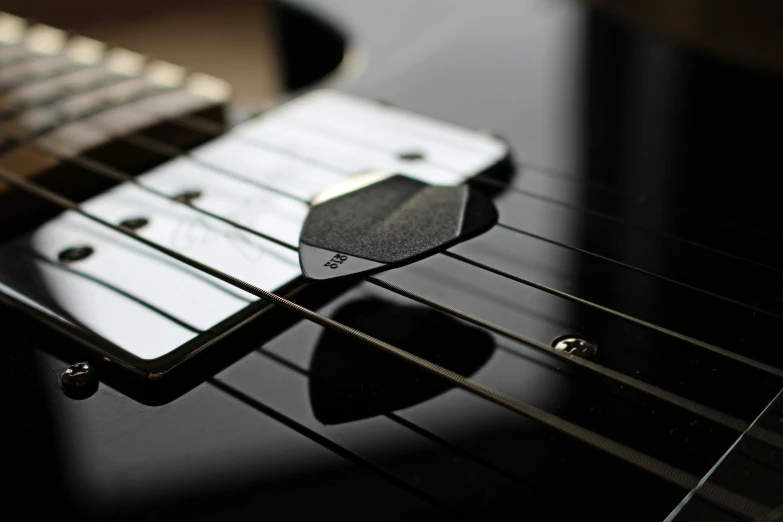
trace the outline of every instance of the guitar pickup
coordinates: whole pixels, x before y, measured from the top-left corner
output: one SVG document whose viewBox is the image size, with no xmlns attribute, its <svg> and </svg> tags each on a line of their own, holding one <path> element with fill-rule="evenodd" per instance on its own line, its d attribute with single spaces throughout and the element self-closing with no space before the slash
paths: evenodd
<svg viewBox="0 0 783 522">
<path fill-rule="evenodd" d="M 318 90 L 302 96 L 241 125 L 215 139 L 138 176 L 137 181 L 166 195 L 188 202 L 187 206 L 145 191 L 131 183 L 123 183 L 82 203 L 83 208 L 106 220 L 132 228 L 135 233 L 266 290 L 287 295 L 308 285 L 302 278 L 297 252 L 298 240 L 312 198 L 334 182 L 367 171 L 400 172 L 413 179 L 431 184 L 458 185 L 479 174 L 509 171 L 510 161 L 507 144 L 494 136 L 445 123 L 384 104 L 328 90 Z M 103 228 L 69 210 L 29 232 L 0 244 L 0 291 L 12 302 L 98 351 L 101 356 L 144 377 L 157 379 L 250 319 L 270 309 L 264 302 L 115 232 Z M 276 239 L 277 244 L 195 211 L 195 206 Z"/>
</svg>

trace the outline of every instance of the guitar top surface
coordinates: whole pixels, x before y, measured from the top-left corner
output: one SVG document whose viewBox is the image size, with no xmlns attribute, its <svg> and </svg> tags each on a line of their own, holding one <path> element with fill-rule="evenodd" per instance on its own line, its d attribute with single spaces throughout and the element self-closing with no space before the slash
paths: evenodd
<svg viewBox="0 0 783 522">
<path fill-rule="evenodd" d="M 134 179 L 188 202 L 167 202 L 127 182 L 111 188 L 96 182 L 83 208 L 269 291 L 280 293 L 332 319 L 541 411 L 525 416 L 350 335 L 265 305 L 256 295 L 167 262 L 159 255 L 70 211 L 23 230 L 0 209 L 0 302 L 21 300 L 74 338 L 109 340 L 114 348 L 86 347 L 9 307 L 1 312 L 0 435 L 10 480 L 1 491 L 36 513 L 77 520 L 430 520 L 516 516 L 536 520 L 743 521 L 783 518 L 783 354 L 777 339 L 783 320 L 783 233 L 778 215 L 782 77 L 583 3 L 531 0 L 478 2 L 311 0 L 296 3 L 347 34 L 346 58 L 320 85 L 227 132 L 189 130 L 187 145 L 166 121 L 201 111 L 190 123 L 213 113 L 219 83 L 168 91 L 160 86 L 133 118 L 115 107 L 90 109 L 57 138 L 57 126 L 27 138 L 25 151 L 3 145 L 0 168 L 50 169 L 40 150 L 110 164 L 120 156 L 90 124 L 112 129 L 111 146 L 141 129 L 138 141 L 117 148 L 130 159 L 146 159 Z M 467 182 L 495 203 L 498 225 L 439 253 L 349 284 L 303 281 L 296 248 L 313 199 L 348 176 L 377 170 L 408 175 L 414 184 L 457 185 Z M 372 234 L 347 237 L 322 220 L 306 243 L 324 271 L 340 270 L 343 253 L 382 263 L 404 261 L 405 255 L 372 242 Z M 132 369 L 106 375 L 88 399 L 63 393 L 61 373 L 98 350 Z M 180 365 L 182 383 L 169 395 L 153 398 L 133 382 Z M 3 137 L 43 121 L 0 112 Z M 272 236 L 277 245 L 205 215 L 195 215 L 190 204 Z M 452 193 L 449 235 L 454 237 L 464 201 Z M 149 152 L 149 140 L 163 141 L 190 152 L 164 158 L 164 148 Z M 36 254 L 30 263 L 10 262 Z"/>
</svg>

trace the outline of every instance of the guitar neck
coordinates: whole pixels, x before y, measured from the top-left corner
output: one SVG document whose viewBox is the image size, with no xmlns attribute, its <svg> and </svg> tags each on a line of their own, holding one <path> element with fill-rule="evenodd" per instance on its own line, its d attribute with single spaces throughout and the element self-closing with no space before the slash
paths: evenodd
<svg viewBox="0 0 783 522">
<path fill-rule="evenodd" d="M 147 169 L 157 160 L 120 145 L 122 138 L 144 132 L 165 136 L 170 146 L 188 148 L 203 141 L 223 126 L 230 90 L 225 82 L 204 74 L 190 74 L 181 67 L 159 60 L 153 61 L 140 54 L 121 48 L 111 48 L 100 42 L 39 24 L 29 24 L 24 20 L 8 14 L 0 14 L 0 165 L 81 200 L 106 188 L 106 183 L 75 174 L 68 161 L 89 151 L 114 157 L 117 167 L 136 174 Z M 35 222 L 49 216 L 41 203 L 0 185 L 0 230 L 18 227 L 20 221 Z M 175 132 L 154 132 L 172 121 L 187 117 L 201 121 L 200 132 L 189 132 L 184 126 Z"/>
</svg>

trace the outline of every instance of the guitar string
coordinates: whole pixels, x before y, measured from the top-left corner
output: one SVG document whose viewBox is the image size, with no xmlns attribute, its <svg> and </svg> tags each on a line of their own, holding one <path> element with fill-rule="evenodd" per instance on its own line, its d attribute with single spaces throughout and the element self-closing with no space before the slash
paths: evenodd
<svg viewBox="0 0 783 522">
<path fill-rule="evenodd" d="M 677 332 L 612 309 L 522 277 L 475 260 L 447 250 L 441 254 L 452 258 L 458 261 L 472 265 L 480 269 L 491 272 L 506 279 L 512 280 L 550 294 L 612 315 L 645 328 L 668 336 L 760 370 L 778 377 L 783 377 L 783 370 L 776 367 L 751 358 L 716 346 Z"/>
<path fill-rule="evenodd" d="M 671 240 L 689 243 L 693 246 L 714 251 L 716 254 L 734 257 L 738 260 L 758 264 L 766 268 L 783 272 L 783 268 L 779 268 L 747 258 L 693 241 L 631 224 L 610 215 L 597 212 L 587 208 L 576 206 L 570 206 L 573 210 L 591 213 L 603 218 L 615 220 L 622 225 L 635 226 L 648 233 L 661 235 Z M 358 138 L 354 135 L 348 135 L 344 133 L 342 137 L 390 154 L 389 150 L 377 143 Z M 298 120 L 300 125 L 306 125 L 323 134 L 333 134 L 336 129 L 323 127 L 309 120 Z M 525 161 L 521 166 L 556 175 L 556 169 L 544 167 Z M 513 187 L 509 190 L 539 199 L 547 197 L 538 194 Z M 544 199 L 549 203 L 557 205 L 562 204 L 569 206 L 563 201 Z M 395 106 L 396 110 L 409 114 L 416 114 L 404 109 Z M 558 177 L 573 180 L 578 179 L 573 176 L 562 175 Z M 353 99 L 366 103 L 372 103 L 371 101 L 358 97 Z M 430 161 L 432 165 L 437 165 L 449 171 L 448 167 Z M 445 140 L 439 139 L 441 143 L 448 145 L 454 145 Z M 430 135 L 429 138 L 437 138 L 437 136 Z"/>
<path fill-rule="evenodd" d="M 503 188 L 559 206 L 564 206 L 573 210 L 595 215 L 600 218 L 608 220 L 649 233 L 660 235 L 669 239 L 683 242 L 743 261 L 753 263 L 771 270 L 783 272 L 783 270 L 775 267 L 726 252 L 706 245 L 642 227 L 610 215 L 557 200 L 515 187 L 508 188 L 504 186 Z M 738 305 L 778 319 L 783 319 L 780 315 L 743 303 L 739 301 L 668 278 L 606 257 L 583 250 L 584 253 L 634 270 L 693 290 L 700 291 L 706 295 Z M 198 124 L 199 117 L 184 119 L 179 123 L 185 126 L 199 126 L 201 132 L 209 132 L 213 134 L 217 130 L 212 126 Z M 167 144 L 155 140 L 138 145 L 148 148 L 152 148 L 165 154 L 182 154 L 169 149 L 165 152 L 161 152 L 167 149 Z M 210 164 L 210 168 L 226 171 L 224 174 L 258 186 L 258 182 L 232 171 L 228 171 L 219 165 Z M 479 176 L 474 180 L 485 184 L 498 185 L 495 181 Z M 375 143 L 362 141 L 364 145 L 387 152 L 387 150 Z M 287 196 L 278 189 L 268 185 L 261 185 L 266 189 L 281 195 Z M 303 123 L 317 131 L 323 132 L 322 128 L 310 122 Z M 139 143 L 138 139 L 146 137 L 137 136 L 128 136 L 130 143 Z M 269 147 L 259 140 L 253 140 L 248 143 Z M 572 248 L 550 239 L 548 242 L 567 248 Z M 0 101 L 0 106 L 13 107 L 13 106 Z M 352 141 L 357 141 L 354 137 L 346 136 Z M 515 226 L 508 229 L 518 231 Z M 289 152 L 288 155 L 295 156 Z"/>
<path fill-rule="evenodd" d="M 718 300 L 726 302 L 778 320 L 783 320 L 783 316 L 767 310 L 683 282 L 596 253 L 547 238 L 504 223 L 499 223 L 498 226 L 517 233 L 601 260 L 629 270 L 673 284 Z M 324 168 L 331 170 L 341 175 L 346 175 L 346 172 L 331 165 L 308 158 L 303 157 L 292 151 L 278 148 L 258 140 L 246 140 L 247 143 L 260 146 L 267 150 L 279 153 L 283 152 L 286 156 Z M 484 176 L 478 176 L 473 180 L 505 189 L 505 185 L 498 181 L 489 179 Z M 185 120 L 184 125 L 189 127 L 192 122 Z M 139 146 L 144 146 L 144 141 L 138 141 Z M 148 137 L 135 135 L 143 140 Z"/>
<path fill-rule="evenodd" d="M 49 259 L 35 250 L 30 249 L 25 253 L 37 261 L 75 275 L 113 292 L 159 315 L 185 329 L 195 333 L 204 333 L 205 331 L 198 328 L 179 318 L 146 300 L 140 298 L 116 285 L 87 273 L 62 263 L 57 263 Z"/>
<path fill-rule="evenodd" d="M 163 254 L 254 295 L 270 303 L 293 312 L 321 326 L 350 336 L 411 363 L 467 391 L 513 412 L 529 418 L 545 425 L 680 487 L 693 490 L 699 480 L 693 475 L 610 439 L 562 419 L 519 400 L 494 390 L 461 375 L 371 336 L 253 285 L 166 247 L 84 210 L 76 203 L 37 184 L 21 177 L 4 168 L 0 168 L 0 179 L 18 188 L 66 209 L 81 215 L 97 224 L 112 230 Z M 705 494 L 710 500 L 724 504 L 728 502 L 732 507 L 746 513 L 759 513 L 747 499 L 738 498 L 733 493 L 723 492 L 719 495 L 707 489 Z"/>
<path fill-rule="evenodd" d="M 438 444 L 446 447 L 452 451 L 474 461 L 491 470 L 516 482 L 530 487 L 554 500 L 556 496 L 552 491 L 542 488 L 533 480 L 528 479 L 491 461 L 491 460 L 461 447 L 393 412 L 384 412 L 382 415 L 410 430 Z M 255 352 L 309 379 L 315 379 L 334 390 L 339 390 L 340 388 L 326 379 L 316 375 L 311 371 L 261 346 Z M 372 404 L 366 397 L 352 397 L 352 401 L 358 401 L 368 404 Z"/>
<path fill-rule="evenodd" d="M 635 272 L 667 282 L 727 303 L 747 309 L 783 321 L 783 315 L 701 288 L 689 284 L 606 256 L 573 246 L 526 231 L 518 227 L 499 222 L 499 227 L 563 248 L 616 265 Z M 303 162 L 311 163 L 319 167 L 328 169 L 343 175 L 349 174 L 344 171 L 329 164 L 301 156 L 297 152 L 273 146 L 261 140 L 251 138 L 244 141 L 276 153 L 282 152 L 287 156 Z M 214 126 L 206 126 L 211 121 L 195 116 L 186 116 L 172 121 L 174 124 L 216 136 L 226 131 Z M 502 189 L 508 188 L 504 183 L 490 178 L 485 175 L 480 175 L 469 180 L 493 186 Z M 587 210 L 580 207 L 574 207 L 580 210 Z M 237 133 L 242 136 L 242 132 Z"/>
<path fill-rule="evenodd" d="M 550 294 L 603 312 L 651 330 L 734 360 L 779 377 L 783 377 L 783 370 L 776 367 L 716 346 L 669 329 L 596 303 L 490 266 L 466 257 L 445 250 L 442 254 L 516 282 Z M 173 158 L 180 157 L 187 157 L 202 165 L 219 173 L 232 172 L 225 168 L 216 169 L 213 164 L 196 159 L 186 151 L 145 136 L 134 135 L 120 138 L 135 144 L 140 147 L 150 146 Z M 275 192 L 303 203 L 308 204 L 305 200 L 276 189 Z M 92 124 L 105 131 L 100 125 Z M 344 175 L 342 171 L 332 169 Z M 243 176 L 237 179 L 242 180 Z M 312 161 L 303 159 L 302 161 Z M 259 183 L 255 185 L 265 185 Z"/>
<path fill-rule="evenodd" d="M 88 280 L 122 296 L 164 317 L 184 326 L 195 333 L 207 333 L 211 330 L 201 330 L 186 324 L 149 302 L 121 289 L 107 281 L 94 277 L 60 263 L 55 263 L 31 250 L 28 254 L 58 269 L 65 270 L 77 276 Z M 287 416 L 289 421 L 285 424 L 289 427 L 327 448 L 332 449 L 339 444 L 314 430 Z M 392 414 L 386 414 L 391 420 L 412 431 L 437 443 L 441 442 L 439 437 L 425 429 L 414 425 Z M 394 476 L 394 484 L 400 486 L 404 482 L 406 491 L 420 491 L 412 485 L 376 464 L 369 461 L 361 463 L 385 478 Z M 301 374 L 310 375 L 307 371 L 259 347 L 257 352 Z M 523 485 L 537 487 L 533 483 L 495 466 L 496 471 Z M 467 451 L 452 445 L 450 448 L 492 469 L 492 462 L 483 462 L 480 457 L 472 455 Z M 342 451 L 337 454 L 344 454 L 352 461 L 356 458 L 363 459 L 345 446 L 339 445 Z M 265 409 L 253 408 L 262 413 L 278 421 L 283 414 L 279 412 L 275 415 L 269 415 L 270 406 L 264 404 Z M 426 496 L 416 495 L 429 502 L 433 497 L 425 492 Z M 552 495 L 548 491 L 536 488 L 540 493 Z M 311 433 L 316 433 L 318 437 L 310 437 Z M 328 440 L 331 444 L 323 444 L 323 440 Z M 241 393 L 236 388 L 232 387 L 237 393 Z M 86 329 L 85 325 L 79 325 Z M 209 380 L 214 384 L 213 379 Z"/>
<path fill-rule="evenodd" d="M 370 275 L 364 279 L 375 285 L 402 296 L 489 330 L 513 340 L 565 359 L 607 378 L 621 383 L 685 410 L 737 431 L 744 431 L 747 427 L 747 422 L 673 393 L 661 388 L 592 362 L 555 349 L 549 345 L 423 296 L 394 284 Z M 117 181 L 130 183 L 159 198 L 170 201 L 217 220 L 235 228 L 293 251 L 299 251 L 296 246 L 247 226 L 204 209 L 196 204 L 183 201 L 146 185 L 136 178 L 96 161 L 84 158 L 74 161 L 97 174 L 106 176 Z M 756 433 L 757 438 L 783 449 L 783 438 L 760 428 Z"/>
<path fill-rule="evenodd" d="M 94 219 L 98 219 L 100 223 L 100 218 L 96 218 L 85 213 L 79 208 L 77 207 L 72 210 L 74 210 L 81 213 L 87 217 Z M 121 228 L 117 227 L 116 231 L 122 233 L 126 233 Z M 128 233 L 126 234 L 135 239 L 139 239 L 132 235 L 132 233 Z M 113 226 L 109 223 L 105 222 L 103 224 L 110 227 Z M 24 184 L 24 181 L 18 178 L 17 181 L 22 181 Z M 7 177 L 5 181 L 9 181 Z M 173 255 L 177 253 L 172 252 Z M 57 202 L 54 199 L 53 202 Z M 67 206 L 63 208 L 68 208 Z"/>
<path fill-rule="evenodd" d="M 622 383 L 640 391 L 734 430 L 741 432 L 748 426 L 746 422 L 677 395 L 668 391 L 589 361 L 555 349 L 546 344 L 472 315 L 440 303 L 373 276 L 369 276 L 364 280 L 397 294 L 416 301 L 516 341 L 551 354 L 583 367 L 606 378 Z M 66 160 L 85 168 L 96 174 L 108 177 L 116 181 L 129 183 L 159 198 L 176 203 L 233 227 L 293 251 L 298 251 L 297 246 L 284 241 L 202 208 L 195 203 L 183 201 L 147 185 L 136 178 L 95 160 L 77 157 Z M 783 441 L 779 445 L 783 449 Z"/>
<path fill-rule="evenodd" d="M 83 211 L 77 206 L 74 208 L 71 209 L 75 211 L 76 211 L 89 218 L 95 219 L 97 219 L 92 216 L 87 214 Z M 116 231 L 119 232 L 123 233 L 124 232 L 121 228 L 117 227 Z M 131 237 L 135 239 L 138 239 L 130 233 L 128 233 L 129 237 Z M 109 223 L 103 223 L 104 225 L 111 226 L 111 224 Z M 99 223 L 100 222 L 100 218 L 97 218 Z M 52 201 L 56 203 L 56 199 Z M 6 177 L 6 181 L 10 181 L 7 179 Z M 21 181 L 18 178 L 17 181 Z M 67 206 L 63 208 L 68 208 Z"/>
<path fill-rule="evenodd" d="M 727 256 L 743 262 L 751 263 L 767 269 L 783 273 L 783 269 L 778 268 L 771 265 L 750 259 L 697 242 L 650 229 L 631 223 L 610 215 L 550 198 L 515 187 L 510 187 L 509 190 L 553 204 L 566 207 L 577 211 L 592 214 L 600 218 L 616 222 L 622 225 L 667 238 L 671 240 L 683 242 L 692 246 L 705 249 L 719 255 Z M 327 131 L 331 134 L 335 129 L 326 129 L 319 126 L 310 121 L 302 121 L 301 123 L 321 132 Z M 388 152 L 386 149 L 374 142 L 362 140 L 361 143 L 370 147 Z M 32 82 L 51 80 L 50 76 L 37 80 L 33 78 Z M 355 137 L 343 135 L 348 139 L 355 142 L 357 141 Z M 530 167 L 540 171 L 552 169 L 544 169 L 534 166 Z M 70 70 L 56 76 L 60 76 L 74 72 Z M 99 67 L 103 64 L 98 64 L 87 68 L 94 68 Z M 485 182 L 485 178 L 476 178 L 477 181 Z M 274 192 L 278 189 L 268 188 Z M 573 176 L 565 175 L 567 177 L 573 178 Z M 436 165 L 436 163 L 430 162 L 431 164 Z"/>
<path fill-rule="evenodd" d="M 370 470 L 394 485 L 431 505 L 435 506 L 464 520 L 475 520 L 474 516 L 469 516 L 423 490 L 413 485 L 394 474 L 372 462 L 303 424 L 298 422 L 246 393 L 228 384 L 218 377 L 213 377 L 207 381 L 223 392 L 254 410 L 263 414 L 328 449 L 352 463 Z"/>
<path fill-rule="evenodd" d="M 501 222 L 496 225 L 518 234 L 526 236 L 606 262 L 631 270 L 646 276 L 652 277 L 725 302 L 771 317 L 777 320 L 783 320 L 783 316 L 767 310 L 697 287 L 605 256 L 547 238 Z M 326 168 L 343 175 L 347 175 L 346 172 L 311 158 L 306 158 L 289 151 L 276 148 L 255 140 L 248 140 L 248 143 L 260 146 L 267 150 L 285 154 L 300 161 L 313 164 L 319 167 Z M 500 182 L 491 180 L 479 175 L 468 182 L 475 181 L 499 187 L 505 186 Z"/>
<path fill-rule="evenodd" d="M 468 378 L 304 307 L 168 248 L 84 210 L 76 203 L 35 183 L 16 175 L 4 168 L 0 168 L 0 179 L 10 184 L 68 210 L 72 211 L 102 226 L 121 234 L 150 248 L 256 296 L 270 303 L 293 312 L 323 327 L 348 335 L 369 345 L 383 350 L 439 377 L 466 391 L 515 413 L 531 419 L 675 485 L 690 490 L 700 483 L 696 476 L 641 452 L 488 387 Z M 765 515 L 769 510 L 755 502 L 713 484 L 703 484 L 697 493 L 708 501 L 752 517 Z"/>
<path fill-rule="evenodd" d="M 198 121 L 199 117 L 194 117 L 191 119 L 191 117 L 183 117 L 182 120 L 191 120 L 187 122 L 189 126 L 199 125 L 201 122 Z M 547 240 L 546 238 L 542 238 L 538 236 L 541 240 L 548 241 L 552 243 L 563 247 L 570 248 L 576 248 L 574 247 L 570 247 L 567 245 L 563 245 L 551 240 Z M 524 234 L 525 232 L 520 230 L 513 227 L 509 227 L 501 224 L 503 226 L 510 229 Z M 201 125 L 200 124 L 202 132 L 205 127 L 209 128 L 209 126 Z M 216 131 L 214 125 L 210 130 L 212 132 Z M 208 120 L 203 120 L 203 122 L 208 123 L 213 123 Z M 628 268 L 636 269 L 636 267 L 629 267 Z M 649 274 L 654 276 L 658 274 L 656 274 Z M 723 296 L 715 296 L 720 298 Z M 738 302 L 735 304 L 743 304 Z M 212 217 L 215 217 L 213 213 Z M 289 194 L 284 194 L 287 196 Z M 663 277 L 662 275 L 658 277 Z M 766 312 L 765 310 L 761 312 Z M 536 237 L 535 235 L 532 236 Z"/>
<path fill-rule="evenodd" d="M 697 287 L 691 285 L 645 269 L 641 268 L 574 246 L 562 243 L 508 224 L 498 222 L 497 226 L 522 235 L 569 250 L 586 256 L 595 258 L 622 268 L 678 286 L 694 292 L 700 293 L 708 297 L 726 302 L 739 307 L 745 308 L 753 312 L 768 316 L 778 320 L 783 320 L 783 315 L 778 314 L 704 289 Z"/>
<path fill-rule="evenodd" d="M 756 236 L 761 239 L 779 243 L 783 241 L 783 236 L 765 230 L 748 228 L 744 226 L 722 220 L 718 217 L 710 215 L 702 211 L 696 211 L 677 205 L 672 209 L 675 213 L 697 221 L 702 221 L 707 226 L 732 230 L 739 233 Z M 603 192 L 617 199 L 623 198 L 632 200 L 642 198 L 642 195 L 627 192 L 614 188 L 593 180 L 576 176 L 569 177 L 558 176 L 557 179 L 569 184 L 584 185 L 594 190 Z M 641 206 L 648 206 L 660 211 L 667 211 L 658 200 L 636 202 Z M 523 171 L 529 170 L 539 173 L 550 174 L 525 161 L 520 161 L 519 166 Z"/>
<path fill-rule="evenodd" d="M 463 376 L 306 308 L 195 260 L 107 221 L 82 209 L 78 204 L 39 185 L 16 175 L 4 168 L 0 168 L 0 178 L 8 183 L 117 232 L 161 253 L 199 270 L 273 304 L 294 312 L 319 325 L 353 337 L 409 362 L 465 390 L 511 411 L 534 420 L 682 488 L 693 489 L 699 482 L 695 476 L 615 441 L 574 424 L 519 400 L 494 390 Z M 760 516 L 769 511 L 754 502 L 715 485 L 704 484 L 698 494 L 709 501 L 750 516 Z"/>
<path fill-rule="evenodd" d="M 509 187 L 508 191 L 520 194 L 552 204 L 580 212 L 592 215 L 604 220 L 612 221 L 624 226 L 688 245 L 700 249 L 706 250 L 715 254 L 758 266 L 768 270 L 783 273 L 783 269 L 755 260 L 748 258 L 694 241 L 644 227 L 621 219 L 611 215 L 555 199 L 516 187 Z M 290 119 L 298 125 L 310 127 L 324 135 L 340 134 L 342 138 L 353 142 L 388 154 L 390 151 L 377 143 L 346 134 L 334 129 L 322 127 L 308 120 L 296 119 Z M 437 166 L 445 170 L 451 170 L 447 167 L 429 160 L 430 165 Z"/>
<path fill-rule="evenodd" d="M 732 257 L 739 261 L 752 263 L 765 268 L 783 273 L 783 270 L 773 266 L 717 249 L 707 245 L 643 227 L 623 220 L 614 216 L 557 200 L 516 187 L 503 187 L 509 190 L 530 197 L 542 200 L 548 203 L 569 208 L 573 210 L 594 215 L 602 219 L 609 220 L 628 227 L 664 237 L 671 240 L 683 242 L 695 247 L 706 249 L 720 255 Z M 639 268 L 632 267 L 637 271 L 695 290 L 700 291 L 712 297 L 743 306 L 763 314 L 778 318 L 783 318 L 779 315 L 714 293 L 649 272 Z M 199 124 L 199 117 L 182 118 L 180 122 L 183 126 L 198 126 L 201 132 L 208 132 L 214 135 L 217 130 L 211 125 Z M 631 268 L 630 265 L 596 254 L 585 251 L 583 253 Z M 387 150 L 375 143 L 362 141 L 364 145 L 386 152 Z M 476 177 L 475 181 L 492 185 L 498 183 L 484 177 Z M 304 124 L 320 132 L 324 130 L 311 122 L 304 122 Z M 282 195 L 275 187 L 265 186 L 266 189 Z M 253 184 L 258 183 L 241 175 L 243 181 Z M 257 139 L 250 142 L 262 146 L 267 145 Z M 157 145 L 167 145 L 162 143 L 157 144 L 153 143 L 146 145 L 155 148 L 161 148 Z M 240 176 L 233 172 L 224 173 L 235 178 Z M 0 106 L 14 107 L 0 100 Z M 211 165 L 212 168 L 223 169 L 218 165 Z M 348 136 L 347 138 L 355 142 L 355 138 Z M 554 241 L 559 246 L 569 247 Z"/>
<path fill-rule="evenodd" d="M 783 371 L 773 366 L 719 347 L 621 312 L 573 295 L 495 268 L 467 257 L 447 251 L 441 254 L 452 258 L 511 280 L 550 294 L 603 312 L 651 330 L 734 360 L 779 377 L 783 377 Z M 193 156 L 178 148 L 148 137 L 135 135 L 122 138 L 140 147 L 149 146 L 154 146 L 157 151 L 172 158 L 187 157 L 192 160 Z M 83 165 L 97 165 L 96 161 L 79 158 L 63 158 L 55 151 L 39 144 L 28 144 L 46 153 L 68 161 L 78 162 Z M 233 171 L 226 169 L 216 169 L 210 162 L 194 161 L 220 174 Z M 306 200 L 279 190 L 275 188 L 274 192 L 307 205 Z M 259 183 L 253 183 L 256 187 L 265 189 L 265 184 Z M 226 222 L 225 220 L 214 214 L 210 217 Z M 93 124 L 97 128 L 107 132 L 101 125 Z M 243 181 L 245 177 L 239 175 L 236 179 Z M 121 173 L 113 168 L 115 176 Z"/>
<path fill-rule="evenodd" d="M 513 481 L 532 488 L 550 497 L 552 492 L 541 488 L 534 482 L 521 476 L 446 440 L 432 432 L 405 419 L 392 412 L 387 412 L 383 415 L 405 428 L 437 444 L 445 446 L 452 451 L 468 458 Z M 149 309 L 166 317 L 169 315 L 145 300 L 122 290 L 110 283 L 101 279 L 90 276 L 83 272 L 74 270 L 62 264 L 53 262 L 35 252 L 30 252 L 30 254 L 54 267 L 72 272 L 79 277 L 85 278 L 112 291 L 116 292 Z M 314 376 L 306 369 L 262 347 L 254 350 L 259 354 L 301 375 L 317 379 L 333 389 L 340 389 L 335 385 L 320 377 Z M 190 328 L 197 333 L 202 333 L 207 331 Z M 292 419 L 290 420 L 300 425 L 302 424 Z M 347 448 L 343 447 L 347 451 L 352 451 Z M 355 399 L 365 401 L 367 399 Z"/>
<path fill-rule="evenodd" d="M 616 188 L 604 185 L 599 182 L 573 175 L 558 175 L 552 170 L 533 164 L 526 160 L 514 159 L 522 170 L 530 170 L 555 176 L 556 178 L 571 184 L 584 184 L 618 197 L 639 197 L 632 194 L 625 193 Z M 746 234 L 756 235 L 761 238 L 778 242 L 783 242 L 783 237 L 761 230 L 750 229 L 720 220 L 716 217 L 689 209 L 678 208 L 677 212 L 705 221 L 709 225 L 731 229 Z M 178 117 L 169 121 L 181 126 L 216 136 L 224 133 L 228 130 L 226 126 L 217 124 L 213 121 L 198 115 L 191 114 Z M 483 182 L 490 181 L 497 183 L 497 181 L 485 177 Z M 262 117 L 264 113 L 254 115 L 254 117 Z M 503 188 L 507 188 L 504 184 Z"/>
</svg>

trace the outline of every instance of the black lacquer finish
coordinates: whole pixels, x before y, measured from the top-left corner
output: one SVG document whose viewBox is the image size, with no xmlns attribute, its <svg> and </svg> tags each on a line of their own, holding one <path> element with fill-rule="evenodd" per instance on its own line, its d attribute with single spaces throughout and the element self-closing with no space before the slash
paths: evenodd
<svg viewBox="0 0 783 522">
<path fill-rule="evenodd" d="M 366 71 L 341 81 L 340 87 L 470 127 L 492 129 L 508 140 L 518 164 L 513 178 L 495 198 L 501 222 L 528 232 L 528 236 L 498 227 L 452 251 L 539 283 L 779 368 L 783 365 L 778 339 L 783 319 L 783 236 L 778 217 L 778 133 L 774 132 L 783 115 L 782 79 L 686 47 L 662 34 L 643 31 L 578 3 L 529 0 L 476 2 L 311 1 L 350 31 L 357 47 L 369 49 Z M 79 359 L 77 347 L 16 314 L 3 314 L 0 393 L 7 498 L 40 514 L 87 519 L 232 520 L 437 520 L 449 516 L 489 519 L 510 515 L 535 520 L 636 520 L 640 521 L 749 520 L 696 496 L 683 503 L 689 492 L 468 394 L 446 386 L 322 328 L 302 321 L 232 364 L 220 362 L 221 371 L 176 400 L 142 403 L 103 383 L 93 397 L 76 401 L 61 393 L 59 375 Z M 382 275 L 385 279 L 546 343 L 570 334 L 597 345 L 595 362 L 763 428 L 772 439 L 741 433 L 526 346 L 451 319 L 365 282 L 323 307 L 320 311 L 499 390 L 728 489 L 767 509 L 783 504 L 783 456 L 774 436 L 783 437 L 783 408 L 778 397 L 783 378 L 589 306 L 567 301 L 439 255 Z M 281 324 L 294 319 L 281 312 Z"/>
</svg>

